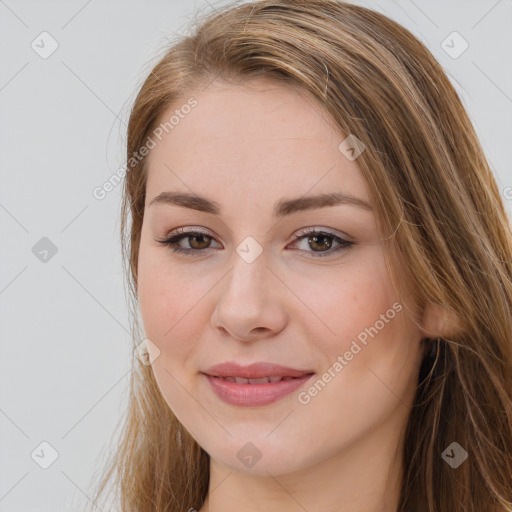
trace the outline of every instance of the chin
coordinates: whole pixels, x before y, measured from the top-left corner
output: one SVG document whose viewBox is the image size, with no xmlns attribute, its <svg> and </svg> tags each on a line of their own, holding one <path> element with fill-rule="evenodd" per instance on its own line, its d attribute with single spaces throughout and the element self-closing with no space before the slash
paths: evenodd
<svg viewBox="0 0 512 512">
<path fill-rule="evenodd" d="M 258 439 L 247 436 L 242 439 L 238 438 L 231 439 L 229 445 L 218 451 L 218 446 L 208 452 L 212 458 L 233 471 L 258 476 L 268 477 L 270 475 L 275 476 L 287 474 L 307 468 L 315 463 L 315 457 L 312 453 L 308 458 L 308 453 L 303 450 L 300 442 L 283 445 L 283 440 L 279 439 L 272 442 L 263 435 Z M 301 457 L 296 456 L 301 451 Z"/>
</svg>

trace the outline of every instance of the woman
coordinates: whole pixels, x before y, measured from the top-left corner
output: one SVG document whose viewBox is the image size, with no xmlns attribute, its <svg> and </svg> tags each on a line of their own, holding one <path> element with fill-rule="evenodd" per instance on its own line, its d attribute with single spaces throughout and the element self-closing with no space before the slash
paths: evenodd
<svg viewBox="0 0 512 512">
<path fill-rule="evenodd" d="M 140 310 L 144 334 L 135 321 L 135 349 L 146 348 L 146 358 L 134 358 L 129 410 L 117 450 L 95 499 L 102 494 L 113 475 L 123 512 L 260 510 L 368 512 L 503 512 L 512 510 L 512 240 L 508 220 L 490 169 L 466 112 L 442 69 L 422 43 L 396 22 L 366 8 L 333 1 L 266 0 L 222 9 L 201 22 L 194 34 L 173 44 L 147 77 L 135 101 L 128 126 L 128 163 L 121 228 L 135 309 Z"/>
</svg>

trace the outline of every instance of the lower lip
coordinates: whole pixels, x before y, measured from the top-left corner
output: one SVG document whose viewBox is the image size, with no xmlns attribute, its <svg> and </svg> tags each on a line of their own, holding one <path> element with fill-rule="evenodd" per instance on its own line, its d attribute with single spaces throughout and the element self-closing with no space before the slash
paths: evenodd
<svg viewBox="0 0 512 512">
<path fill-rule="evenodd" d="M 260 384 L 238 384 L 216 377 L 204 374 L 210 383 L 217 396 L 225 402 L 232 405 L 241 406 L 260 406 L 270 404 L 294 392 L 310 379 L 314 374 L 309 374 L 299 378 L 277 381 L 279 382 Z"/>
</svg>

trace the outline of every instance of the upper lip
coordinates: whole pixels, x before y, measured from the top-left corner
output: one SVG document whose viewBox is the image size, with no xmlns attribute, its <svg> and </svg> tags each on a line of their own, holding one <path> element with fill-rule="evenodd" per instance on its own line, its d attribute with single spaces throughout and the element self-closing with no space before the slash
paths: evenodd
<svg viewBox="0 0 512 512">
<path fill-rule="evenodd" d="M 268 362 L 258 362 L 247 366 L 243 366 L 233 362 L 225 362 L 211 367 L 202 373 L 212 376 L 227 377 L 241 377 L 251 379 L 274 376 L 285 377 L 300 377 L 314 373 L 313 371 L 296 369 Z"/>
</svg>

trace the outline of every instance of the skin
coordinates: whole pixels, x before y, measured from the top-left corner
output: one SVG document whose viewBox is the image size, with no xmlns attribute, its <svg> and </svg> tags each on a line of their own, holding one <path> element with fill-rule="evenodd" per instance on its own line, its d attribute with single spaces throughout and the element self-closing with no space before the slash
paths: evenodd
<svg viewBox="0 0 512 512">
<path fill-rule="evenodd" d="M 160 352 L 151 365 L 160 390 L 172 411 L 211 458 L 210 492 L 199 512 L 256 511 L 388 512 L 397 510 L 402 470 L 401 464 L 402 436 L 414 395 L 421 357 L 420 342 L 426 328 L 402 308 L 308 404 L 299 403 L 297 391 L 274 403 L 257 407 L 238 407 L 220 401 L 200 372 L 219 362 L 236 361 L 243 365 L 262 360 L 316 372 L 314 381 L 348 350 L 358 334 L 371 326 L 398 301 L 385 264 L 383 247 L 372 211 L 344 204 L 300 212 L 278 219 L 272 213 L 277 200 L 341 191 L 371 203 L 369 193 L 356 161 L 350 161 L 337 148 L 346 136 L 333 127 L 319 108 L 295 90 L 264 78 L 243 86 L 216 82 L 194 95 L 199 104 L 151 150 L 138 267 L 138 296 L 145 333 Z M 218 202 L 222 210 L 219 216 L 171 204 L 148 204 L 163 191 L 193 192 Z M 184 237 L 178 246 L 203 253 L 196 257 L 176 253 L 158 242 L 179 227 L 197 228 L 212 238 Z M 292 235 L 307 226 L 320 228 L 356 244 L 334 253 L 339 244 L 333 239 L 308 242 L 308 236 L 296 241 Z M 254 238 L 264 252 L 249 264 L 235 250 L 248 235 Z M 250 441 L 261 452 L 261 459 L 249 469 L 238 458 L 236 453 Z M 168 120 L 173 110 L 186 102 L 186 97 L 161 117 Z M 439 318 L 430 312 L 429 322 Z"/>
</svg>

